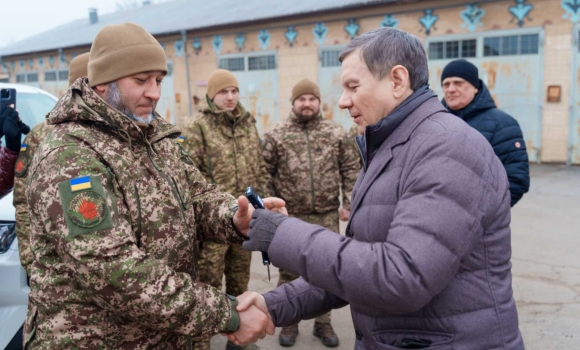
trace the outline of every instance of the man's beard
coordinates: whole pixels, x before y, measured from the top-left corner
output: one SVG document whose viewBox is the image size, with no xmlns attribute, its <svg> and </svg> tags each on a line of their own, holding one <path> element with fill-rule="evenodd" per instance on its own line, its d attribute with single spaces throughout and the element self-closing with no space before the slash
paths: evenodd
<svg viewBox="0 0 580 350">
<path fill-rule="evenodd" d="M 310 109 L 311 113 L 310 115 L 305 115 L 301 113 L 302 111 L 303 110 L 298 111 L 294 111 L 294 113 L 298 119 L 305 121 L 308 121 L 312 119 L 318 115 L 320 111 L 316 111 L 312 109 Z"/>
<path fill-rule="evenodd" d="M 148 124 L 152 122 L 154 118 L 154 114 L 155 110 L 153 109 L 152 113 L 145 117 L 138 116 L 131 112 L 127 107 L 122 100 L 120 90 L 116 82 L 112 82 L 108 84 L 109 89 L 108 94 L 106 98 L 106 102 L 114 108 L 125 115 L 132 120 L 143 123 Z"/>
</svg>

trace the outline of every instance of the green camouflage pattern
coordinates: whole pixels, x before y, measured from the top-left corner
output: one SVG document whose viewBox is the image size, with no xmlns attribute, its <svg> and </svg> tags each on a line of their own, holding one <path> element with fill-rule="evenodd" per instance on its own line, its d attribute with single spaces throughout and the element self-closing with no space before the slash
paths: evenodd
<svg viewBox="0 0 580 350">
<path fill-rule="evenodd" d="M 343 193 L 342 201 L 344 209 L 350 209 L 350 200 L 353 188 L 360 170 L 359 157 L 352 146 L 352 142 L 348 137 L 343 127 L 332 121 L 324 119 L 319 115 L 306 122 L 302 121 L 292 113 L 287 121 L 276 125 L 264 135 L 263 153 L 267 169 L 271 176 L 271 185 L 274 195 L 285 200 L 287 209 L 290 214 L 308 214 L 325 213 L 336 210 L 340 207 L 339 193 L 341 186 Z"/>
<path fill-rule="evenodd" d="M 301 220 L 312 224 L 319 225 L 337 233 L 339 232 L 339 216 L 338 211 L 332 211 L 327 213 L 321 214 L 314 214 L 294 215 L 290 215 Z M 279 286 L 285 283 L 288 283 L 300 277 L 300 276 L 292 273 L 283 269 L 279 269 L 279 278 L 277 286 Z M 321 323 L 331 323 L 331 312 L 322 315 L 315 318 L 315 321 Z"/>
<path fill-rule="evenodd" d="M 191 347 L 196 338 L 206 338 L 232 328 L 236 319 L 231 300 L 217 289 L 196 280 L 195 248 L 200 240 L 227 244 L 243 242 L 231 223 L 238 203 L 230 194 L 219 192 L 215 186 L 208 184 L 188 156 L 175 141 L 181 131 L 157 115 L 151 124 L 136 123 L 108 105 L 91 89 L 86 78 L 77 80 L 61 98 L 47 118 L 48 124 L 55 124 L 54 129 L 39 146 L 30 169 L 26 188 L 30 217 L 30 244 L 35 257 L 31 268 L 29 308 L 24 331 L 25 344 L 31 349 L 182 349 Z M 79 232 L 75 223 L 67 222 L 59 185 L 84 175 L 99 180 L 113 227 L 99 229 L 101 225 L 72 237 L 71 232 Z"/>
<path fill-rule="evenodd" d="M 26 197 L 26 183 L 28 172 L 28 168 L 32 161 L 35 153 L 39 145 L 53 128 L 53 125 L 48 125 L 46 121 L 42 121 L 33 128 L 28 134 L 23 143 L 27 144 L 27 149 L 19 155 L 17 162 L 22 161 L 22 171 L 15 171 L 13 198 L 13 204 L 15 208 L 15 214 L 16 222 L 15 231 L 18 238 L 18 243 L 20 259 L 22 265 L 29 276 L 30 274 L 30 267 L 33 260 L 33 256 L 30 247 L 30 223 L 28 211 L 28 207 Z"/>
<path fill-rule="evenodd" d="M 218 110 L 207 96 L 200 103 L 199 113 L 183 128 L 184 139 L 182 146 L 205 177 L 207 181 L 215 185 L 222 191 L 228 192 L 236 197 L 243 194 L 247 186 L 252 186 L 261 195 L 265 197 L 267 193 L 268 174 L 262 156 L 261 144 L 254 118 L 239 102 L 233 112 Z"/>
<path fill-rule="evenodd" d="M 230 295 L 240 295 L 246 291 L 248 286 L 250 275 L 251 252 L 243 250 L 242 246 L 238 244 L 226 245 L 208 242 L 204 242 L 200 250 L 199 259 L 199 279 L 205 283 L 220 289 L 222 288 L 222 276 L 225 274 L 226 287 L 225 292 Z"/>
<path fill-rule="evenodd" d="M 206 95 L 202 101 L 197 115 L 183 128 L 182 146 L 208 181 L 217 186 L 220 190 L 228 192 L 236 197 L 243 194 L 247 186 L 253 186 L 263 197 L 268 179 L 255 120 L 247 110 L 238 102 L 233 112 L 219 110 Z M 227 245 L 205 242 L 201 246 L 198 263 L 200 280 L 220 290 L 222 286 L 222 276 L 226 274 L 226 294 L 239 295 L 247 290 L 250 274 L 251 252 L 245 252 L 239 244 Z M 195 344 L 195 349 L 209 349 L 209 339 Z"/>
</svg>

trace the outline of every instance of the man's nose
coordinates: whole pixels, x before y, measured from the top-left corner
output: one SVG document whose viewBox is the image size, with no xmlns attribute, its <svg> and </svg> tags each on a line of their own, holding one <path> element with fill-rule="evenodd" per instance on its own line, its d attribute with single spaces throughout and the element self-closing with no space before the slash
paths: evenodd
<svg viewBox="0 0 580 350">
<path fill-rule="evenodd" d="M 162 86 L 158 85 L 156 80 L 155 79 L 151 79 L 146 83 L 145 92 L 145 97 L 146 97 L 154 101 L 158 101 L 160 99 L 161 87 Z"/>
<path fill-rule="evenodd" d="M 350 108 L 352 105 L 352 99 L 343 91 L 340 98 L 339 99 L 338 104 L 339 108 L 344 109 Z"/>
</svg>

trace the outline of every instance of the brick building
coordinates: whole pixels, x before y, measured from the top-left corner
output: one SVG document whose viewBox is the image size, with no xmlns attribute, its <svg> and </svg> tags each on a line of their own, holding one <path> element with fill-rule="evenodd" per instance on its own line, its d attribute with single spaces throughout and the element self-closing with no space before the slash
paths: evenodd
<svg viewBox="0 0 580 350">
<path fill-rule="evenodd" d="M 324 115 L 349 128 L 352 122 L 347 113 L 336 106 L 342 90 L 339 82 L 340 64 L 337 60 L 338 52 L 355 36 L 381 26 L 392 26 L 414 34 L 424 41 L 429 58 L 431 87 L 441 96 L 440 77 L 442 67 L 451 60 L 463 56 L 479 66 L 481 79 L 487 84 L 498 106 L 515 117 L 523 129 L 531 161 L 580 163 L 580 61 L 579 38 L 580 0 L 481 0 L 477 2 L 457 0 L 325 0 L 311 1 L 253 0 L 239 1 L 215 0 L 211 2 L 176 0 L 100 17 L 92 10 L 88 19 L 77 20 L 4 48 L 0 49 L 0 79 L 37 86 L 59 96 L 67 87 L 68 62 L 76 55 L 89 51 L 93 37 L 103 26 L 129 21 L 141 25 L 157 38 L 166 50 L 170 71 L 163 84 L 162 97 L 156 110 L 168 120 L 180 125 L 195 112 L 193 96 L 201 98 L 205 95 L 208 75 L 218 67 L 230 70 L 239 78 L 242 102 L 257 117 L 260 133 L 289 114 L 291 89 L 296 82 L 305 77 L 318 82 L 323 93 L 322 106 Z"/>
</svg>

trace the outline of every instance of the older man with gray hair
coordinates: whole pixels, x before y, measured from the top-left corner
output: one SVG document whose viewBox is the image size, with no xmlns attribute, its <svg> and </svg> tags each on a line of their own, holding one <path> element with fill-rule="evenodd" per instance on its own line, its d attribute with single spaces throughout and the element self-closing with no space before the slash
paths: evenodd
<svg viewBox="0 0 580 350">
<path fill-rule="evenodd" d="M 392 28 L 382 28 L 368 32 L 350 42 L 340 55 L 342 66 L 341 80 L 344 90 L 338 106 L 349 110 L 362 135 L 356 140 L 363 159 L 363 168 L 354 189 L 347 237 L 339 236 L 322 227 L 313 225 L 266 210 L 255 210 L 245 248 L 268 252 L 273 264 L 303 277 L 263 295 L 247 292 L 239 298 L 238 312 L 253 303 L 268 313 L 276 326 L 286 326 L 350 304 L 356 335 L 355 349 L 437 348 L 445 349 L 524 349 L 511 283 L 510 196 L 507 177 L 503 166 L 484 137 L 461 120 L 448 113 L 428 86 L 427 56 L 419 39 L 403 31 Z"/>
</svg>

